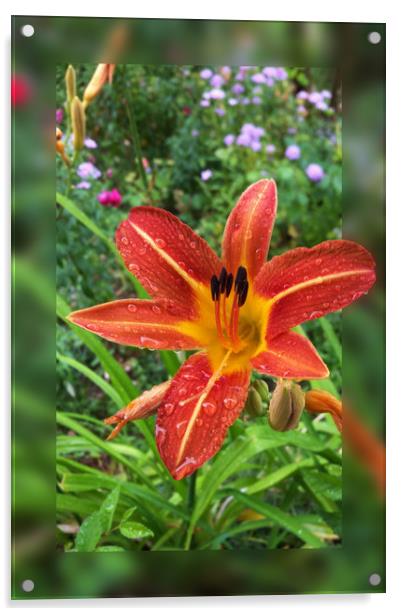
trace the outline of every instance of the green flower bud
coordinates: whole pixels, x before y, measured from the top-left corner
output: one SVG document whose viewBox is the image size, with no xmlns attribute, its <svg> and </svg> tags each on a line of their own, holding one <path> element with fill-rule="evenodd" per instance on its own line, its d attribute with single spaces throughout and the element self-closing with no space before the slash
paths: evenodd
<svg viewBox="0 0 402 616">
<path fill-rule="evenodd" d="M 84 144 L 85 136 L 85 127 L 86 123 L 85 114 L 84 108 L 82 103 L 78 97 L 74 97 L 71 106 L 71 115 L 72 127 L 74 138 L 74 149 L 77 151 L 82 149 Z"/>
<path fill-rule="evenodd" d="M 259 394 L 253 386 L 251 386 L 248 395 L 246 403 L 245 410 L 253 417 L 258 417 L 264 415 L 264 410 L 261 398 Z"/>
<path fill-rule="evenodd" d="M 66 71 L 65 75 L 65 79 L 67 95 L 67 101 L 70 106 L 76 95 L 76 75 L 75 70 L 72 65 L 69 65 Z"/>
<path fill-rule="evenodd" d="M 263 380 L 259 379 L 259 380 L 254 381 L 253 386 L 259 394 L 264 402 L 267 402 L 269 398 L 269 389 L 267 383 Z"/>
<path fill-rule="evenodd" d="M 283 380 L 278 383 L 273 393 L 269 407 L 268 414 L 268 419 L 272 428 L 278 431 L 285 431 L 296 428 L 305 405 L 305 398 L 304 393 L 300 386 L 294 382 Z"/>
</svg>

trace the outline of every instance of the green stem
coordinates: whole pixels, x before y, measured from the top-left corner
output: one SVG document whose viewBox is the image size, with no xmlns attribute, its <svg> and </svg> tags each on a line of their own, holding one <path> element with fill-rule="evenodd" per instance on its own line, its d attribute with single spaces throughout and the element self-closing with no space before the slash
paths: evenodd
<svg viewBox="0 0 402 616">
<path fill-rule="evenodd" d="M 196 493 L 196 489 L 197 469 L 188 479 L 187 503 L 187 507 L 190 518 L 195 505 Z M 190 521 L 187 530 L 186 538 L 185 542 L 184 549 L 187 550 L 191 549 L 191 545 L 193 532 L 193 528 Z"/>
<path fill-rule="evenodd" d="M 126 106 L 132 137 L 133 139 L 138 169 L 144 188 L 149 198 L 151 203 L 153 203 L 152 196 L 151 196 L 148 183 L 143 164 L 143 158 L 142 151 L 139 134 L 134 111 L 134 106 L 130 90 L 128 90 L 127 95 L 127 101 Z"/>
</svg>

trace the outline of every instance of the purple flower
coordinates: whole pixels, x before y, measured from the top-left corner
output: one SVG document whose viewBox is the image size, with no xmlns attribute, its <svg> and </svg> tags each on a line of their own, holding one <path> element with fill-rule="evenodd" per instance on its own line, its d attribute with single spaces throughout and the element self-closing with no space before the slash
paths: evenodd
<svg viewBox="0 0 402 616">
<path fill-rule="evenodd" d="M 86 148 L 91 149 L 95 149 L 98 147 L 96 142 L 92 139 L 88 137 L 86 137 L 84 141 L 84 144 Z"/>
<path fill-rule="evenodd" d="M 254 87 L 252 91 L 253 91 L 253 94 L 258 95 L 262 93 L 262 89 L 261 86 L 257 86 L 255 87 Z"/>
<path fill-rule="evenodd" d="M 275 153 L 276 149 L 275 145 L 271 144 L 268 144 L 266 147 L 266 152 L 269 154 Z"/>
<path fill-rule="evenodd" d="M 251 76 L 251 80 L 255 83 L 260 84 L 265 84 L 266 82 L 266 78 L 264 74 L 262 73 L 257 73 Z"/>
<path fill-rule="evenodd" d="M 238 104 L 238 99 L 233 98 L 229 98 L 228 100 L 228 104 L 231 106 L 234 106 Z"/>
<path fill-rule="evenodd" d="M 251 142 L 250 147 L 254 152 L 257 152 L 261 150 L 261 146 L 262 147 L 260 142 L 255 140 Z"/>
<path fill-rule="evenodd" d="M 210 104 L 209 100 L 204 100 L 206 99 L 202 100 L 201 99 L 200 106 L 205 107 L 209 107 L 210 105 Z"/>
<path fill-rule="evenodd" d="M 304 114 L 306 111 L 306 107 L 305 109 L 304 105 L 299 105 L 297 108 L 297 113 L 300 114 Z"/>
<path fill-rule="evenodd" d="M 232 92 L 237 95 L 238 95 L 244 92 L 245 89 L 244 86 L 238 83 L 235 83 L 232 88 Z"/>
<path fill-rule="evenodd" d="M 277 80 L 286 80 L 288 77 L 287 71 L 283 68 L 282 67 L 278 67 L 276 70 L 276 76 L 275 76 Z"/>
<path fill-rule="evenodd" d="M 239 145 L 247 147 L 251 145 L 251 141 L 248 135 L 244 134 L 240 134 L 237 138 L 236 141 L 237 145 Z"/>
<path fill-rule="evenodd" d="M 305 170 L 307 177 L 312 181 L 317 183 L 321 181 L 325 175 L 324 171 L 320 165 L 315 163 L 310 163 Z"/>
<path fill-rule="evenodd" d="M 107 178 L 111 178 L 113 175 L 113 170 L 112 168 L 108 168 L 106 172 L 106 174 Z"/>
<path fill-rule="evenodd" d="M 324 99 L 325 98 L 331 99 L 332 97 L 332 93 L 328 90 L 323 90 L 321 91 L 321 95 Z"/>
<path fill-rule="evenodd" d="M 328 110 L 328 104 L 324 101 L 320 101 L 316 103 L 315 107 L 319 110 L 324 111 Z"/>
<path fill-rule="evenodd" d="M 273 78 L 269 77 L 267 77 L 266 80 L 266 85 L 270 87 L 272 87 L 274 85 L 274 81 Z"/>
<path fill-rule="evenodd" d="M 301 151 L 299 147 L 300 146 L 294 145 L 296 144 L 291 144 L 286 148 L 285 155 L 289 160 L 296 160 L 300 158 Z"/>
<path fill-rule="evenodd" d="M 297 129 L 294 127 L 289 127 L 287 132 L 289 132 L 287 133 L 293 135 L 297 133 Z"/>
<path fill-rule="evenodd" d="M 249 105 L 250 103 L 250 99 L 246 97 L 242 99 L 241 100 L 241 104 L 244 105 Z"/>
<path fill-rule="evenodd" d="M 57 109 L 56 110 L 56 122 L 57 124 L 61 124 L 63 120 L 64 114 L 63 109 L 61 108 Z"/>
<path fill-rule="evenodd" d="M 276 68 L 274 67 L 265 67 L 262 71 L 265 76 L 269 78 L 275 78 L 276 76 Z"/>
<path fill-rule="evenodd" d="M 301 100 L 305 100 L 309 98 L 309 94 L 304 90 L 300 90 L 296 95 L 296 98 Z"/>
<path fill-rule="evenodd" d="M 207 181 L 212 177 L 212 172 L 210 169 L 206 169 L 202 171 L 200 175 L 202 181 L 206 182 Z"/>
<path fill-rule="evenodd" d="M 209 93 L 209 98 L 216 100 L 221 100 L 221 99 L 225 98 L 225 93 L 222 89 L 218 88 L 213 88 Z"/>
<path fill-rule="evenodd" d="M 228 66 L 223 66 L 220 71 L 223 76 L 226 80 L 230 78 L 231 74 L 231 68 Z"/>
<path fill-rule="evenodd" d="M 315 105 L 320 102 L 322 101 L 322 97 L 321 93 L 315 91 L 311 93 L 310 94 L 308 98 L 310 103 Z"/>
<path fill-rule="evenodd" d="M 94 164 L 90 162 L 83 162 L 78 166 L 77 171 L 77 175 L 83 179 L 88 178 L 98 179 L 101 175 L 101 174 L 100 170 L 96 168 Z"/>
<path fill-rule="evenodd" d="M 77 189 L 82 189 L 86 190 L 90 189 L 91 185 L 89 181 L 84 180 L 80 182 L 74 187 Z"/>
<path fill-rule="evenodd" d="M 207 80 L 211 78 L 213 74 L 212 70 L 205 68 L 200 73 L 200 77 L 205 80 Z"/>
<path fill-rule="evenodd" d="M 221 88 L 221 87 L 225 82 L 224 78 L 220 75 L 218 74 L 216 74 L 212 76 L 210 80 L 210 83 L 213 88 Z"/>
<path fill-rule="evenodd" d="M 232 134 L 227 134 L 224 138 L 223 140 L 226 146 L 229 146 L 233 144 L 235 140 L 235 136 Z"/>
<path fill-rule="evenodd" d="M 220 116 L 224 116 L 226 112 L 225 113 L 225 109 L 219 107 L 215 109 L 215 113 Z"/>
<path fill-rule="evenodd" d="M 254 96 L 252 99 L 252 103 L 256 105 L 257 105 L 261 104 L 262 100 L 259 96 Z"/>
<path fill-rule="evenodd" d="M 191 132 L 192 137 L 197 137 L 199 135 L 199 131 L 197 129 L 193 129 Z"/>
</svg>

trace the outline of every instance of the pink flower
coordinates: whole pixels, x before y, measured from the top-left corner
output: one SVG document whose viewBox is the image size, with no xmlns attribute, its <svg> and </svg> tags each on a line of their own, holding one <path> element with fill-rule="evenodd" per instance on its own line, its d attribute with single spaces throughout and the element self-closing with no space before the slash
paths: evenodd
<svg viewBox="0 0 402 616">
<path fill-rule="evenodd" d="M 107 191 L 102 191 L 102 192 L 98 194 L 97 198 L 99 203 L 102 205 L 106 206 L 109 205 L 109 192 Z"/>
<path fill-rule="evenodd" d="M 121 203 L 122 199 L 122 197 L 118 189 L 114 188 L 109 194 L 109 200 L 110 204 L 114 207 L 118 207 Z"/>
</svg>

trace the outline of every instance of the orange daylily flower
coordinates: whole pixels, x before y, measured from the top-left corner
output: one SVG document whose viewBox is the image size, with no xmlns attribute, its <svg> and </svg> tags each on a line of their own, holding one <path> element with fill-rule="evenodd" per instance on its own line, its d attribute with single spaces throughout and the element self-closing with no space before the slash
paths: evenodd
<svg viewBox="0 0 402 616">
<path fill-rule="evenodd" d="M 246 401 L 252 368 L 270 376 L 292 379 L 315 379 L 328 377 L 328 370 L 311 343 L 290 329 L 301 323 L 342 308 L 365 294 L 375 281 L 374 262 L 369 252 L 354 242 L 343 240 L 326 241 L 312 248 L 297 248 L 265 262 L 277 209 L 277 192 L 274 180 L 259 180 L 243 193 L 228 219 L 223 238 L 222 260 L 217 256 L 207 243 L 171 213 L 155 207 L 135 207 L 117 230 L 116 242 L 127 268 L 138 278 L 152 298 L 148 300 L 128 299 L 115 301 L 72 313 L 68 318 L 74 323 L 114 342 L 153 349 L 198 350 L 181 367 L 171 382 L 158 409 L 156 429 L 156 442 L 163 461 L 175 479 L 180 479 L 192 473 L 220 449 L 228 428 L 238 417 Z"/>
</svg>

